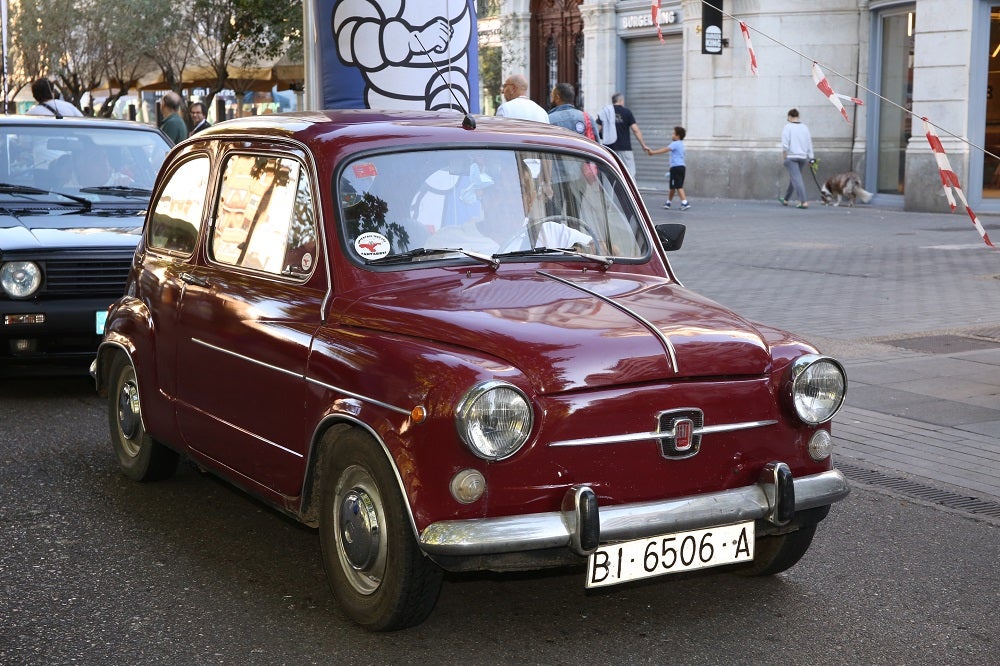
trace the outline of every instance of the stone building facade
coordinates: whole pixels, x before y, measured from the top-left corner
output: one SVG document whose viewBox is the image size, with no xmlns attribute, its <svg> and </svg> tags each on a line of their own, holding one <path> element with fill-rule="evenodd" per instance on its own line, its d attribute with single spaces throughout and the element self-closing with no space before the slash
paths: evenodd
<svg viewBox="0 0 1000 666">
<path fill-rule="evenodd" d="M 688 196 L 764 199 L 776 197 L 786 183 L 779 138 L 789 108 L 797 107 L 813 135 L 821 178 L 846 170 L 856 170 L 880 201 L 917 211 L 941 211 L 947 206 L 921 117 L 931 120 L 973 207 L 980 212 L 1000 211 L 1000 0 L 828 0 L 818 3 L 795 0 L 723 0 L 723 48 L 721 54 L 702 54 L 702 3 L 698 0 L 661 0 L 658 27 L 652 23 L 650 0 L 494 0 L 480 3 L 480 58 L 499 49 L 502 76 L 517 71 L 530 74 L 532 98 L 546 106 L 551 82 L 564 79 L 577 84 L 581 106 L 595 114 L 616 91 L 623 92 L 649 146 L 665 146 L 675 124 L 687 127 Z M 664 188 L 665 157 L 649 157 L 638 151 L 637 180 L 641 188 Z M 812 77 L 812 61 L 818 62 L 835 92 L 863 100 L 863 106 L 844 101 L 850 122 L 818 91 Z M 752 76 L 739 22 L 747 23 L 759 65 L 759 75 Z M 485 113 L 490 110 L 491 82 L 481 71 Z M 576 34 L 566 34 L 566 25 L 577 25 Z"/>
</svg>

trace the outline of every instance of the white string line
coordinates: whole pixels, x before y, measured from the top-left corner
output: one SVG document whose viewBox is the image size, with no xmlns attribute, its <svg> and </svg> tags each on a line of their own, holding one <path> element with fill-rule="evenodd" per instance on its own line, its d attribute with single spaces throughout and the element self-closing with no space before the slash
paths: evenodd
<svg viewBox="0 0 1000 666">
<path fill-rule="evenodd" d="M 811 62 L 816 62 L 823 67 L 824 72 L 829 72 L 862 90 L 872 95 L 918 120 L 925 121 L 933 127 L 976 150 L 995 159 L 1000 160 L 999 156 L 973 143 L 969 139 L 962 137 L 920 115 L 883 96 L 860 83 L 830 67 L 816 59 L 809 56 L 727 12 L 720 10 L 721 15 L 743 24 L 749 29 L 803 58 Z M 707 5 L 707 0 L 701 0 L 702 5 Z M 758 68 L 760 62 L 758 57 Z"/>
</svg>

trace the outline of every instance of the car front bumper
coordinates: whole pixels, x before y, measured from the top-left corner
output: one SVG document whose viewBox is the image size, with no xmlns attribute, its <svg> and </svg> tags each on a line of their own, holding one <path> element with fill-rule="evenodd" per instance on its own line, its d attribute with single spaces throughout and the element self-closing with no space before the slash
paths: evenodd
<svg viewBox="0 0 1000 666">
<path fill-rule="evenodd" d="M 622 505 L 598 507 L 590 489 L 576 485 L 567 492 L 561 511 L 483 519 L 444 521 L 431 524 L 420 533 L 420 547 L 430 556 L 466 558 L 564 548 L 585 556 L 602 543 L 628 540 L 759 519 L 767 520 L 778 526 L 785 524 L 795 512 L 826 506 L 844 498 L 849 494 L 849 486 L 843 474 L 836 469 L 792 480 L 787 466 L 782 463 L 771 463 L 756 484 L 724 491 L 672 499 Z"/>
</svg>

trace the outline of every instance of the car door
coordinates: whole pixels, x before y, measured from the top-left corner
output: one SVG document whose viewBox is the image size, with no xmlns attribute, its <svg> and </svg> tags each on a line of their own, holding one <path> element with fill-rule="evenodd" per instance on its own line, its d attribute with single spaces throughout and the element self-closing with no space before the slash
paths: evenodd
<svg viewBox="0 0 1000 666">
<path fill-rule="evenodd" d="M 182 435 L 195 456 L 199 456 L 243 485 L 257 485 L 255 489 L 290 496 L 299 495 L 311 429 L 304 424 L 305 370 L 312 338 L 320 322 L 327 281 L 318 255 L 317 216 L 310 174 L 303 155 L 295 154 L 231 152 L 223 155 L 219 185 L 201 259 L 183 277 L 185 287 L 177 324 L 186 332 L 177 345 L 177 418 Z"/>
</svg>

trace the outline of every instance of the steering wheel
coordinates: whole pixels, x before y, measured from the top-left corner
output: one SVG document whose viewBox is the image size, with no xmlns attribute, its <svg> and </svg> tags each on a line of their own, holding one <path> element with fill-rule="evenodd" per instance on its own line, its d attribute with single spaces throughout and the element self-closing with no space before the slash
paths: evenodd
<svg viewBox="0 0 1000 666">
<path fill-rule="evenodd" d="M 598 248 L 598 237 L 588 225 L 581 219 L 577 217 L 564 214 L 550 215 L 533 221 L 529 224 L 534 229 L 539 228 L 547 222 L 551 222 L 563 225 L 580 232 L 588 235 L 592 240 L 588 247 L 582 248 L 582 251 L 596 251 Z"/>
</svg>

